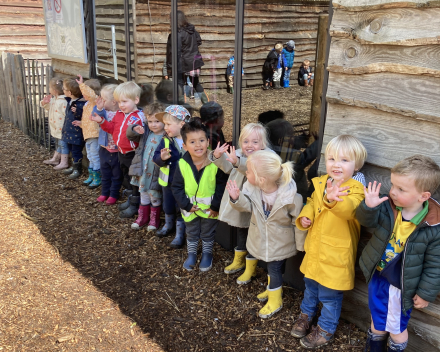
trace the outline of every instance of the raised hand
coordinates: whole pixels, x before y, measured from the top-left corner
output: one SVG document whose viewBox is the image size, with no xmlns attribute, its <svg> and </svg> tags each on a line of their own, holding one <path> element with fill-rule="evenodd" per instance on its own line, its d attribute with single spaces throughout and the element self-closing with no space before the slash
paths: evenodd
<svg viewBox="0 0 440 352">
<path fill-rule="evenodd" d="M 78 84 L 82 84 L 83 82 L 83 77 L 79 74 L 76 76 L 80 78 L 78 79 L 76 79 L 76 81 Z"/>
<path fill-rule="evenodd" d="M 218 159 L 223 155 L 223 153 L 227 152 L 228 146 L 228 144 L 226 143 L 221 146 L 219 141 L 216 148 L 214 151 L 214 156 L 217 160 Z"/>
<path fill-rule="evenodd" d="M 49 103 L 51 99 L 51 95 L 47 95 L 43 98 L 42 102 L 43 104 L 47 104 Z"/>
<path fill-rule="evenodd" d="M 233 181 L 229 180 L 227 183 L 226 188 L 227 189 L 231 199 L 236 200 L 239 198 L 240 191 L 237 185 L 235 180 Z"/>
<path fill-rule="evenodd" d="M 380 198 L 379 195 L 381 185 L 382 184 L 375 181 L 374 180 L 373 185 L 369 181 L 368 188 L 364 187 L 365 201 L 366 205 L 370 208 L 373 208 L 377 206 L 390 198 L 384 197 Z"/>
<path fill-rule="evenodd" d="M 226 150 L 225 152 L 227 156 L 227 161 L 231 162 L 232 165 L 236 165 L 238 161 L 238 157 L 236 155 L 236 151 L 234 146 L 232 146 L 229 148 L 230 150 L 229 154 Z"/>
<path fill-rule="evenodd" d="M 143 127 L 138 125 L 134 127 L 133 130 L 139 134 L 144 134 L 145 131 Z"/>
<path fill-rule="evenodd" d="M 171 151 L 169 148 L 164 148 L 162 149 L 161 150 L 161 159 L 163 160 L 167 160 L 172 157 L 171 156 L 170 150 Z"/>
<path fill-rule="evenodd" d="M 71 111 L 74 113 L 76 113 L 76 106 L 71 106 Z"/>
<path fill-rule="evenodd" d="M 90 120 L 93 121 L 98 122 L 96 123 L 101 123 L 103 120 L 103 118 L 97 114 L 95 113 L 90 115 Z"/>
<path fill-rule="evenodd" d="M 300 220 L 300 222 L 303 228 L 308 228 L 311 224 L 312 223 L 310 219 L 306 217 L 301 217 Z"/>
<path fill-rule="evenodd" d="M 96 106 L 98 110 L 102 111 L 104 107 L 104 100 L 103 98 L 99 96 L 96 100 Z"/>
<path fill-rule="evenodd" d="M 348 193 L 343 191 L 349 190 L 347 189 L 351 188 L 348 186 L 344 187 L 340 187 L 343 182 L 343 180 L 338 181 L 337 183 L 333 185 L 331 181 L 329 179 L 327 182 L 327 193 L 326 197 L 329 202 L 338 201 L 340 202 L 344 200 L 338 197 L 349 195 L 348 194 Z"/>
</svg>

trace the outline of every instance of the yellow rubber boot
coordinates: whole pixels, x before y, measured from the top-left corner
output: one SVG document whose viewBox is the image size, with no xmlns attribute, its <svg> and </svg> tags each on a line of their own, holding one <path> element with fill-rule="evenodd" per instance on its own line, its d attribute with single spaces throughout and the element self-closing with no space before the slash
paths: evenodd
<svg viewBox="0 0 440 352">
<path fill-rule="evenodd" d="M 247 250 L 239 250 L 235 249 L 235 253 L 233 261 L 229 266 L 225 267 L 224 272 L 224 273 L 228 274 L 232 274 L 244 269 L 245 269 L 246 264 L 246 260 L 245 259 L 247 254 Z"/>
<path fill-rule="evenodd" d="M 259 311 L 259 316 L 262 318 L 266 319 L 271 317 L 281 309 L 283 305 L 282 300 L 282 286 L 278 287 L 279 288 L 273 289 L 267 288 L 268 296 L 268 301 L 264 307 Z"/>
<path fill-rule="evenodd" d="M 258 261 L 258 259 L 254 258 L 246 258 L 246 266 L 245 271 L 237 280 L 237 284 L 243 285 L 249 283 L 255 275 L 256 273 L 256 268 Z"/>
<path fill-rule="evenodd" d="M 264 302 L 268 300 L 268 290 L 270 283 L 270 277 L 268 274 L 268 284 L 265 291 L 257 295 L 257 299 L 261 302 Z"/>
</svg>

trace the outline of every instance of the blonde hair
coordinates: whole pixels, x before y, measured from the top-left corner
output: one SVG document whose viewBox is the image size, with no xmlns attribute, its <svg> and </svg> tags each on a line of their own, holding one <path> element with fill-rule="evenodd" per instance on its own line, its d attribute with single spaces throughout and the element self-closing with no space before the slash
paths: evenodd
<svg viewBox="0 0 440 352">
<path fill-rule="evenodd" d="M 103 94 L 106 98 L 110 98 L 107 100 L 114 100 L 114 93 L 115 89 L 119 86 L 116 84 L 107 84 L 103 86 L 101 90 L 101 97 Z"/>
<path fill-rule="evenodd" d="M 149 105 L 148 104 L 145 108 L 145 112 L 147 116 L 147 117 L 164 111 L 164 107 L 161 103 L 157 102 L 154 103 Z"/>
<path fill-rule="evenodd" d="M 433 159 L 422 155 L 415 155 L 404 159 L 397 164 L 391 169 L 391 173 L 411 177 L 414 179 L 416 189 L 420 192 L 424 192 L 428 191 L 433 195 L 440 185 L 440 168 Z"/>
<path fill-rule="evenodd" d="M 255 176 L 255 180 L 259 188 L 262 188 L 260 178 L 263 177 L 268 180 L 275 182 L 280 187 L 281 187 L 289 183 L 293 175 L 293 166 L 292 162 L 288 162 L 282 163 L 282 159 L 274 152 L 261 150 L 253 153 L 247 158 L 247 167 L 251 169 Z"/>
<path fill-rule="evenodd" d="M 310 60 L 307 60 L 307 59 L 303 61 L 302 66 L 307 65 L 311 64 L 310 63 Z"/>
<path fill-rule="evenodd" d="M 53 89 L 59 94 L 57 95 L 62 95 L 63 93 L 63 80 L 59 78 L 55 77 L 51 79 L 49 83 L 49 86 Z"/>
<path fill-rule="evenodd" d="M 240 149 L 244 139 L 254 132 L 257 134 L 262 143 L 262 148 L 264 149 L 268 147 L 269 145 L 267 129 L 260 123 L 250 123 L 245 126 L 244 127 L 241 132 L 239 138 L 239 143 Z"/>
<path fill-rule="evenodd" d="M 141 97 L 142 90 L 135 82 L 131 81 L 128 82 L 125 82 L 119 85 L 118 85 L 113 94 L 115 99 L 118 101 L 122 98 L 124 97 L 129 99 L 134 100 Z"/>
<path fill-rule="evenodd" d="M 364 146 L 356 137 L 349 135 L 339 135 L 331 140 L 327 145 L 325 151 L 325 158 L 326 160 L 331 153 L 335 158 L 338 158 L 340 149 L 348 158 L 355 161 L 355 170 L 358 171 L 363 165 L 367 157 L 367 152 Z"/>
<path fill-rule="evenodd" d="M 177 124 L 181 123 L 184 120 L 181 120 L 172 115 L 168 113 L 165 113 L 163 117 L 163 121 L 165 122 L 165 120 L 173 122 Z"/>
<path fill-rule="evenodd" d="M 281 43 L 277 43 L 274 48 L 275 48 L 276 51 L 281 51 L 283 49 L 283 45 Z"/>
<path fill-rule="evenodd" d="M 91 88 L 96 93 L 94 94 L 99 95 L 101 90 L 101 84 L 99 80 L 95 79 L 85 80 L 84 84 Z"/>
</svg>

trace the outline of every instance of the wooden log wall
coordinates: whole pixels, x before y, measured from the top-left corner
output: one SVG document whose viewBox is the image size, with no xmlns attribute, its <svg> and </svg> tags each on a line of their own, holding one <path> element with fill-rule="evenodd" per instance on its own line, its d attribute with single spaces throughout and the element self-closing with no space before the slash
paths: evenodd
<svg viewBox="0 0 440 352">
<path fill-rule="evenodd" d="M 296 74 L 302 61 L 308 58 L 314 67 L 318 21 L 319 15 L 328 11 L 328 3 L 308 2 L 297 3 L 284 1 L 272 2 L 256 1 L 252 2 L 246 1 L 245 10 L 244 45 L 244 68 L 243 87 L 262 85 L 262 66 L 269 51 L 277 42 L 284 43 L 292 39 L 296 44 L 296 50 L 294 67 L 291 75 L 292 79 L 296 79 Z M 200 48 L 205 64 L 202 70 L 202 79 L 205 88 L 226 88 L 225 73 L 228 60 L 234 53 L 235 31 L 235 2 L 227 1 L 218 1 L 211 5 L 203 2 L 197 7 L 193 3 L 179 2 L 179 9 L 185 13 L 190 23 L 194 24 L 202 37 L 203 43 Z M 170 32 L 169 16 L 171 9 L 171 1 L 155 0 L 149 1 L 149 7 L 146 0 L 136 0 L 136 47 L 137 75 L 139 83 L 158 82 L 162 76 L 162 66 L 165 59 L 167 37 Z"/>
<path fill-rule="evenodd" d="M 390 168 L 403 158 L 419 153 L 430 156 L 440 165 L 440 100 L 438 96 L 440 89 L 440 50 L 438 39 L 440 35 L 440 3 L 423 0 L 333 0 L 334 13 L 330 28 L 331 44 L 328 63 L 329 79 L 327 97 L 328 106 L 323 143 L 322 153 L 330 139 L 340 134 L 352 134 L 363 142 L 368 152 L 368 159 L 363 169 L 367 182 L 377 180 L 383 183 L 381 191 L 387 193 L 390 188 Z M 440 297 L 426 309 L 413 311 L 408 329 L 410 334 L 408 351 L 436 351 L 440 349 Z M 358 272 L 355 289 L 344 295 L 343 317 L 366 329 L 370 320 L 367 304 L 367 288 L 362 274 Z M 369 234 L 365 231 L 358 250 L 358 256 L 367 241 Z M 319 171 L 325 173 L 324 158 L 322 154 Z"/>
<path fill-rule="evenodd" d="M 35 59 L 45 63 L 51 62 L 47 52 L 47 47 L 43 8 L 42 0 L 0 0 L 0 52 L 19 53 L 26 59 Z"/>
</svg>

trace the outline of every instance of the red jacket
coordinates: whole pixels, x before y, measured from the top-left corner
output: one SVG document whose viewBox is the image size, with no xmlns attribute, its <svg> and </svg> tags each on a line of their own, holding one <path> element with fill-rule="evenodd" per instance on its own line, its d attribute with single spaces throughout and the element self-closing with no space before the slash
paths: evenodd
<svg viewBox="0 0 440 352">
<path fill-rule="evenodd" d="M 133 151 L 138 147 L 138 143 L 128 140 L 126 136 L 126 131 L 129 125 L 137 124 L 138 125 L 143 126 L 144 115 L 142 111 L 136 110 L 128 114 L 124 114 L 122 111 L 118 110 L 112 121 L 106 121 L 105 119 L 100 123 L 100 127 L 106 132 L 112 134 L 113 139 L 118 148 L 119 152 L 123 154 Z"/>
</svg>

